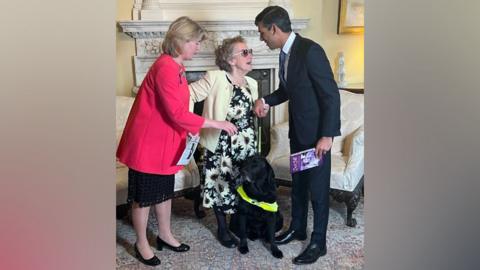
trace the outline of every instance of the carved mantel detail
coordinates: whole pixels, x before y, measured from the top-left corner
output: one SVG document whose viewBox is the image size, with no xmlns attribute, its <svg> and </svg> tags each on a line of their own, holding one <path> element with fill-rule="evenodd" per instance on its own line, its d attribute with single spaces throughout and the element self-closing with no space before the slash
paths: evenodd
<svg viewBox="0 0 480 270">
<path fill-rule="evenodd" d="M 134 84 L 133 92 L 136 92 L 148 70 L 161 52 L 161 45 L 169 26 L 173 20 L 180 16 L 189 16 L 200 24 L 206 29 L 208 37 L 202 44 L 200 51 L 193 59 L 184 63 L 188 71 L 202 71 L 216 69 L 214 51 L 215 47 L 221 43 L 223 39 L 240 35 L 245 38 L 249 47 L 254 50 L 253 69 L 265 69 L 270 70 L 271 86 L 273 91 L 278 85 L 278 50 L 270 50 L 259 38 L 257 28 L 254 23 L 255 15 L 268 5 L 279 5 L 285 8 L 293 18 L 289 0 L 135 0 L 132 11 L 132 20 L 118 21 L 119 30 L 135 40 L 135 53 L 133 57 L 134 71 Z M 285 105 L 274 107 L 272 121 L 272 125 L 287 120 Z M 293 31 L 298 32 L 307 27 L 310 19 L 291 19 Z"/>
<path fill-rule="evenodd" d="M 270 68 L 274 69 L 278 68 L 278 50 L 272 51 L 266 46 L 264 42 L 260 41 L 256 26 L 253 21 L 247 20 L 239 21 L 197 21 L 208 31 L 208 38 L 203 42 L 199 54 L 192 60 L 186 62 L 186 67 L 194 68 L 194 70 L 204 67 L 203 70 L 214 69 L 214 50 L 217 45 L 221 43 L 224 38 L 240 35 L 245 38 L 249 46 L 254 49 L 254 59 L 253 68 Z M 118 23 L 124 33 L 135 39 L 136 53 L 134 57 L 135 67 L 135 83 L 137 87 L 141 84 L 143 77 L 148 69 L 145 69 L 144 61 L 151 65 L 161 52 L 161 45 L 166 32 L 171 21 L 119 21 Z M 308 23 L 309 19 L 292 19 L 292 27 L 296 33 L 305 28 Z M 202 63 L 199 66 L 197 62 Z"/>
</svg>

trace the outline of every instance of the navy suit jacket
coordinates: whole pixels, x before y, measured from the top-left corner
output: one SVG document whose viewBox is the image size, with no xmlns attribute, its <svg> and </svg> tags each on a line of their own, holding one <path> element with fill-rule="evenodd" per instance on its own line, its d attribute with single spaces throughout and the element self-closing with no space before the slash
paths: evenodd
<svg viewBox="0 0 480 270">
<path fill-rule="evenodd" d="M 279 88 L 272 93 L 264 97 L 266 103 L 272 106 L 274 106 L 289 100 L 289 138 L 293 140 L 292 144 L 305 149 L 315 146 L 318 140 L 322 137 L 332 137 L 340 135 L 340 99 L 338 87 L 334 79 L 330 64 L 322 47 L 313 41 L 297 34 L 291 48 L 287 70 L 287 81 L 286 86 L 280 83 Z M 297 152 L 304 149 L 296 149 Z"/>
</svg>

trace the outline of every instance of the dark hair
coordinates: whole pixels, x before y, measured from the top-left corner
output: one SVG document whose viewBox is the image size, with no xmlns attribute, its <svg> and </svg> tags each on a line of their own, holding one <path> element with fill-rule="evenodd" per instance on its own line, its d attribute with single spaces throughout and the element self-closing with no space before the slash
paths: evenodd
<svg viewBox="0 0 480 270">
<path fill-rule="evenodd" d="M 220 69 L 231 73 L 232 69 L 229 62 L 228 62 L 231 58 L 233 53 L 235 44 L 240 43 L 246 43 L 244 38 L 240 36 L 238 36 L 231 38 L 227 38 L 223 40 L 221 45 L 218 46 L 215 50 L 215 57 L 216 55 L 215 63 Z"/>
<path fill-rule="evenodd" d="M 290 18 L 287 11 L 283 8 L 279 6 L 269 6 L 264 9 L 256 16 L 255 21 L 255 25 L 257 25 L 261 22 L 266 28 L 270 30 L 273 24 L 280 28 L 283 32 L 287 33 L 292 31 Z"/>
</svg>

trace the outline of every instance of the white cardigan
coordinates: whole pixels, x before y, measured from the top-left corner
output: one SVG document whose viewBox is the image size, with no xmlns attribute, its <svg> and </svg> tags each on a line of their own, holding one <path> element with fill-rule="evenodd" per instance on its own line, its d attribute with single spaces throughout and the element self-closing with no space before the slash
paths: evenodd
<svg viewBox="0 0 480 270">
<path fill-rule="evenodd" d="M 193 111 L 193 103 L 205 100 L 203 110 L 202 116 L 209 119 L 220 121 L 225 121 L 233 93 L 233 86 L 227 79 L 227 72 L 220 70 L 215 70 L 211 71 L 207 71 L 206 75 L 201 79 L 189 85 L 190 95 L 190 111 Z M 203 128 L 200 133 L 200 143 L 211 152 L 215 152 L 218 142 L 220 136 L 221 130 L 210 128 L 207 129 Z M 258 97 L 258 90 L 257 81 L 250 77 L 245 76 L 252 98 L 252 109 L 253 107 L 253 103 Z"/>
</svg>

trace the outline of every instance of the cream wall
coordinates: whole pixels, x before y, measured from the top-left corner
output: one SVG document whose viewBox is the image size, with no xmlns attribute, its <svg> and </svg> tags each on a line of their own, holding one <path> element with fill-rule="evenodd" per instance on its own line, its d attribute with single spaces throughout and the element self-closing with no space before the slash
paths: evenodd
<svg viewBox="0 0 480 270">
<path fill-rule="evenodd" d="M 347 83 L 364 83 L 364 35 L 360 34 L 336 35 L 338 12 L 338 0 L 291 0 L 294 16 L 298 18 L 310 18 L 309 26 L 301 34 L 305 37 L 307 37 L 319 43 L 325 50 L 330 61 L 333 71 L 335 72 L 338 56 L 338 52 L 343 51 L 345 57 L 346 77 Z"/>
<path fill-rule="evenodd" d="M 135 53 L 135 46 L 133 38 L 130 37 L 125 34 L 121 33 L 119 28 L 117 24 L 116 43 L 116 95 L 129 96 L 131 95 L 131 90 L 134 84 L 133 67 L 133 58 L 132 58 Z M 131 12 L 133 5 L 133 0 L 117 0 L 117 15 L 116 20 L 131 20 Z"/>
<path fill-rule="evenodd" d="M 356 83 L 363 82 L 364 74 L 364 40 L 363 35 L 337 35 L 336 33 L 338 10 L 338 0 L 290 0 L 295 18 L 310 18 L 310 22 L 308 28 L 302 31 L 302 35 L 311 39 L 319 43 L 325 50 L 335 73 L 337 57 L 339 51 L 343 51 L 345 56 L 346 78 L 349 83 Z M 116 94 L 129 96 L 134 83 L 133 80 L 133 62 L 132 57 L 135 53 L 135 47 L 133 39 L 119 31 L 117 26 L 117 40 L 116 45 L 117 65 Z M 131 10 L 133 6 L 133 0 L 117 0 L 117 20 L 131 20 Z"/>
</svg>

